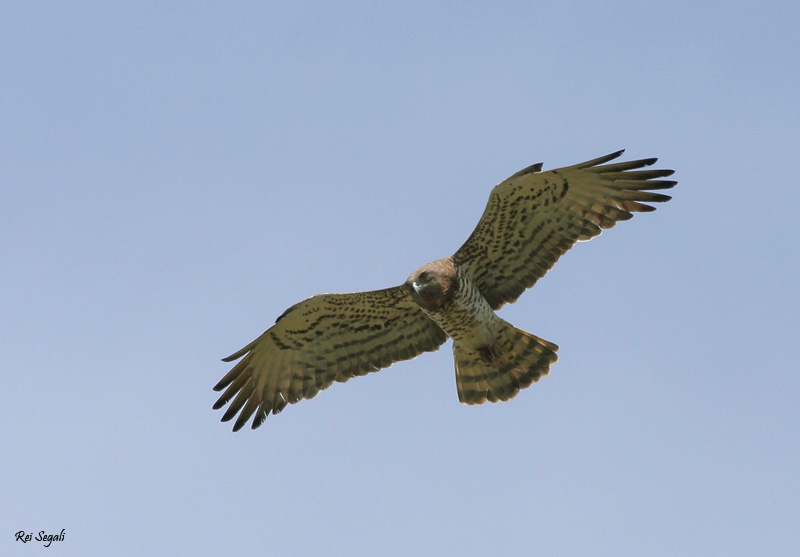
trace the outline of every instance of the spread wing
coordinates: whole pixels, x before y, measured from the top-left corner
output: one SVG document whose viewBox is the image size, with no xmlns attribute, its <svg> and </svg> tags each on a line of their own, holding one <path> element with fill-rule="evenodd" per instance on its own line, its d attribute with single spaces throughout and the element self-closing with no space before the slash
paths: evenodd
<svg viewBox="0 0 800 557">
<path fill-rule="evenodd" d="M 237 431 L 255 414 L 251 428 L 259 427 L 270 413 L 277 414 L 288 404 L 311 398 L 336 381 L 343 382 L 352 377 L 379 370 L 397 361 L 411 359 L 426 351 L 434 351 L 447 339 L 447 335 L 416 305 L 405 285 L 382 290 L 345 294 L 323 294 L 311 297 L 291 307 L 279 317 L 274 325 L 253 342 L 222 361 L 242 360 L 213 388 L 217 391 L 225 390 L 213 407 L 218 410 L 234 398 L 221 420 L 228 421 L 239 413 L 233 429 Z"/>
<path fill-rule="evenodd" d="M 494 188 L 479 223 L 467 241 L 452 257 L 455 264 L 470 271 L 481 292 L 494 310 L 509 302 L 513 302 L 549 270 L 559 258 L 579 240 L 588 240 L 620 221 L 632 218 L 632 213 L 654 211 L 648 203 L 669 201 L 669 196 L 651 191 L 672 188 L 677 182 L 658 179 L 672 175 L 672 170 L 639 170 L 656 162 L 656 158 L 611 164 L 603 164 L 619 157 L 624 150 L 573 166 L 542 172 L 540 163 L 518 172 Z"/>
</svg>

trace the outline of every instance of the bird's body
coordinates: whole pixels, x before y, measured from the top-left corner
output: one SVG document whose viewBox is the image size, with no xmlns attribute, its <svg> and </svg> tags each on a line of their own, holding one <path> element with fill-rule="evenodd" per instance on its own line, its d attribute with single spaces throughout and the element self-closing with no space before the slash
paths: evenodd
<svg viewBox="0 0 800 557">
<path fill-rule="evenodd" d="M 414 298 L 428 316 L 452 339 L 459 401 L 469 404 L 479 404 L 488 400 L 494 402 L 511 399 L 518 391 L 547 373 L 550 365 L 556 361 L 557 346 L 513 327 L 496 314 L 482 294 L 468 272 L 456 268 L 449 257 L 425 265 L 413 273 L 406 283 Z"/>
<path fill-rule="evenodd" d="M 494 312 L 505 303 L 515 301 L 524 290 L 534 284 L 576 241 L 590 239 L 635 213 L 654 210 L 645 202 L 664 202 L 671 198 L 648 190 L 670 189 L 676 182 L 657 179 L 671 175 L 672 170 L 638 170 L 655 162 L 656 158 L 606 165 L 623 151 L 584 163 L 542 173 L 540 163 L 522 170 L 494 188 L 480 222 L 468 240 L 452 255 L 418 268 L 403 285 L 381 290 L 348 294 L 320 294 L 288 308 L 263 335 L 224 361 L 243 358 L 214 388 L 225 391 L 213 407 L 220 408 L 233 399 L 222 418 L 224 422 L 239 414 L 233 428 L 238 431 L 253 415 L 253 429 L 262 423 L 269 413 L 278 413 L 287 405 L 315 395 L 335 381 L 341 382 L 438 348 L 448 338 L 452 337 L 459 401 L 469 404 L 507 400 L 546 374 L 556 359 L 556 345 L 513 327 Z"/>
<path fill-rule="evenodd" d="M 467 273 L 457 270 L 449 257 L 427 264 L 414 272 L 407 283 L 412 292 L 412 296 L 426 314 L 434 320 L 453 341 L 480 346 L 491 346 L 499 323 L 499 319 Z M 420 275 L 427 274 L 433 282 L 439 277 L 439 273 L 451 273 L 455 278 L 452 293 L 440 297 L 441 301 L 432 304 L 423 299 L 424 293 L 428 286 L 419 280 Z"/>
</svg>

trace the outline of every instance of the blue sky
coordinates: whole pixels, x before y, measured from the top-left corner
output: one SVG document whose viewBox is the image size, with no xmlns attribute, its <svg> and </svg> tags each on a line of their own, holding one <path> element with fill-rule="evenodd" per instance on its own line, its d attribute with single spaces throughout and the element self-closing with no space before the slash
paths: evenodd
<svg viewBox="0 0 800 557">
<path fill-rule="evenodd" d="M 5 383 L 0 554 L 29 555 L 43 551 L 14 541 L 16 531 L 67 533 L 58 550 L 64 555 L 218 554 L 579 555 L 787 555 L 800 553 L 800 434 L 798 194 L 800 9 L 795 3 L 464 3 L 16 3 L 0 5 L 0 209 L 0 339 Z M 492 185 L 536 161 L 551 169 L 603 155 L 627 147 L 626 158 L 660 157 L 658 166 L 677 170 L 673 201 L 574 248 L 544 279 L 500 315 L 517 326 L 561 345 L 553 373 L 509 403 L 469 408 L 458 404 L 450 348 L 332 388 L 267 420 L 259 430 L 233 433 L 213 409 L 213 386 L 231 366 L 218 361 L 259 335 L 288 306 L 315 293 L 374 289 L 400 284 L 417 266 L 457 250 L 477 223 Z"/>
</svg>

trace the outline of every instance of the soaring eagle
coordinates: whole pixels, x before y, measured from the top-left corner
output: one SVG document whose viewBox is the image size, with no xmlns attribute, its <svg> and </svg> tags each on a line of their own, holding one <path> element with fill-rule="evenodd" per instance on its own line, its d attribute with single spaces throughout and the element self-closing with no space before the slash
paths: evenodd
<svg viewBox="0 0 800 557">
<path fill-rule="evenodd" d="M 635 213 L 655 210 L 648 204 L 668 201 L 671 197 L 651 190 L 671 189 L 677 182 L 663 179 L 674 171 L 645 169 L 656 162 L 655 158 L 606 164 L 622 155 L 623 150 L 578 165 L 541 172 L 541 163 L 523 169 L 497 185 L 475 230 L 455 254 L 419 267 L 402 285 L 380 290 L 340 294 L 320 294 L 295 304 L 278 317 L 275 324 L 250 344 L 223 360 L 227 362 L 242 359 L 213 387 L 217 391 L 225 390 L 213 407 L 218 410 L 233 400 L 221 419 L 226 422 L 238 415 L 233 428 L 237 432 L 253 416 L 252 429 L 261 425 L 270 413 L 277 414 L 288 404 L 311 398 L 336 381 L 342 382 L 434 350 L 452 337 L 458 399 L 465 404 L 506 401 L 547 374 L 556 357 L 557 345 L 518 329 L 496 315 L 495 310 L 519 297 L 524 290 L 534 285 L 575 242 L 590 239 Z"/>
</svg>

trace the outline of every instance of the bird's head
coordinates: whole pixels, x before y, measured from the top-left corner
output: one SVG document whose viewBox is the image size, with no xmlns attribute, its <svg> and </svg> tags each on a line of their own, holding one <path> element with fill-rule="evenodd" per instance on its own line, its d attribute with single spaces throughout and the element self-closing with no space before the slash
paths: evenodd
<svg viewBox="0 0 800 557">
<path fill-rule="evenodd" d="M 458 275 L 452 260 L 448 257 L 427 264 L 414 271 L 406 282 L 407 286 L 416 302 L 424 309 L 428 311 L 438 311 L 454 299 L 459 287 Z"/>
</svg>

